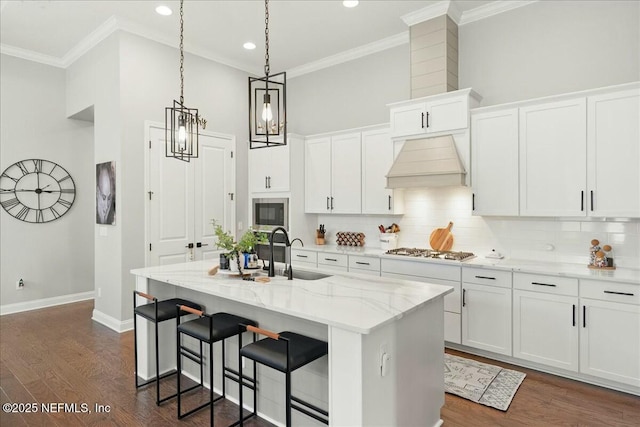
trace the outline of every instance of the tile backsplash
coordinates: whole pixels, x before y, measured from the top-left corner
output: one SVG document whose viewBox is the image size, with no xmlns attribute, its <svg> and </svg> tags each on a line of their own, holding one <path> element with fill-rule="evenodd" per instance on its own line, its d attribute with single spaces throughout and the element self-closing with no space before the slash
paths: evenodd
<svg viewBox="0 0 640 427">
<path fill-rule="evenodd" d="M 471 215 L 471 189 L 467 187 L 446 188 L 405 189 L 405 214 L 396 216 L 362 215 L 318 215 L 318 222 L 326 225 L 328 244 L 335 244 L 335 233 L 339 231 L 352 231 L 366 233 L 366 247 L 380 247 L 378 225 L 388 226 L 395 222 L 400 225 L 399 246 L 429 248 L 429 237 L 433 229 L 447 226 L 449 220 L 454 223 L 452 231 L 455 241 L 453 250 L 470 251 L 481 257 L 493 249 L 501 252 L 505 257 L 553 262 L 588 263 L 590 240 L 599 239 L 601 245 L 608 244 L 613 247 L 613 256 L 617 266 L 640 269 L 640 219 L 611 220 L 589 219 L 501 217 L 480 217 Z"/>
</svg>

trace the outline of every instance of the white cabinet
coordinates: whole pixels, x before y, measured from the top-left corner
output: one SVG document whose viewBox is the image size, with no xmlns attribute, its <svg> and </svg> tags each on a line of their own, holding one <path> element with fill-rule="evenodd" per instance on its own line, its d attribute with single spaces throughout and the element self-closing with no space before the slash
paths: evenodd
<svg viewBox="0 0 640 427">
<path fill-rule="evenodd" d="M 361 213 L 361 136 L 359 132 L 333 136 L 310 138 L 305 141 L 305 213 Z"/>
<path fill-rule="evenodd" d="M 361 274 L 368 274 L 378 276 L 380 276 L 380 258 L 376 257 L 372 257 L 357 255 L 348 255 L 348 271 Z"/>
<path fill-rule="evenodd" d="M 587 97 L 588 124 L 587 139 L 587 184 L 589 200 L 588 215 L 598 217 L 640 217 L 640 89 L 633 89 Z"/>
<path fill-rule="evenodd" d="M 317 267 L 317 253 L 318 252 L 295 248 L 291 248 L 291 264 L 294 266 L 299 266 L 304 267 L 313 268 Z"/>
<path fill-rule="evenodd" d="M 395 138 L 399 137 L 435 133 L 447 131 L 453 131 L 467 128 L 469 124 L 469 108 L 477 105 L 480 97 L 470 89 L 465 89 L 412 100 L 390 104 L 391 136 Z"/>
<path fill-rule="evenodd" d="M 362 214 L 403 214 L 403 190 L 386 189 L 386 176 L 401 146 L 400 142 L 393 142 L 390 137 L 389 128 L 380 129 L 362 132 Z"/>
<path fill-rule="evenodd" d="M 579 98 L 570 100 L 528 106 L 520 109 L 520 214 L 524 216 L 585 216 L 586 209 L 586 98 Z"/>
<path fill-rule="evenodd" d="M 477 348 L 509 356 L 512 356 L 512 294 L 510 272 L 485 269 L 473 269 L 463 268 L 462 299 L 462 344 L 468 346 Z M 480 283 L 491 283 L 491 285 L 479 284 Z"/>
<path fill-rule="evenodd" d="M 582 319 L 580 327 L 580 372 L 586 374 L 615 381 L 640 388 L 640 292 L 637 284 L 623 284 L 604 282 L 592 280 L 580 280 L 580 297 Z"/>
<path fill-rule="evenodd" d="M 391 259 L 383 258 L 381 261 L 381 276 L 402 279 L 411 280 L 442 285 L 450 286 L 454 288 L 454 292 L 444 296 L 444 333 L 445 341 L 460 344 L 461 342 L 461 284 L 460 280 L 461 276 L 461 267 L 456 265 L 448 265 L 416 261 L 406 261 L 398 259 Z"/>
<path fill-rule="evenodd" d="M 290 188 L 290 149 L 288 144 L 284 146 L 275 146 L 249 150 L 249 188 L 251 193 L 289 192 Z"/>
<path fill-rule="evenodd" d="M 518 108 L 510 108 L 502 110 L 480 113 L 472 113 L 471 117 L 472 183 L 473 190 L 472 213 L 476 215 L 494 215 L 517 216 L 519 212 L 518 145 Z"/>
<path fill-rule="evenodd" d="M 348 272 L 348 255 L 339 253 L 319 252 L 318 255 L 318 267 L 325 271 Z"/>
<path fill-rule="evenodd" d="M 513 310 L 513 356 L 523 359 L 571 371 L 578 372 L 579 350 L 578 342 L 579 334 L 578 279 L 514 273 Z"/>
</svg>

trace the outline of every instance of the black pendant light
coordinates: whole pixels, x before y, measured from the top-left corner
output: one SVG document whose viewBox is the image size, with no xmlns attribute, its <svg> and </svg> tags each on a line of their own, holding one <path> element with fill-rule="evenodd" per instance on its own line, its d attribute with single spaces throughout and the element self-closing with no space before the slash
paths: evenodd
<svg viewBox="0 0 640 427">
<path fill-rule="evenodd" d="M 269 61 L 269 19 L 268 0 L 265 0 L 265 77 L 257 78 L 249 77 L 249 115 L 250 149 L 287 145 L 286 121 L 286 72 L 271 75 Z"/>
<path fill-rule="evenodd" d="M 198 138 L 200 124 L 204 130 L 206 126 L 206 121 L 198 116 L 198 110 L 193 108 L 189 108 L 184 105 L 184 98 L 183 94 L 184 90 L 184 64 L 183 31 L 184 24 L 183 15 L 183 0 L 180 3 L 180 101 L 174 100 L 172 107 L 165 107 L 165 126 L 166 156 L 176 158 L 183 161 L 189 162 L 191 158 L 198 158 L 199 143 Z"/>
</svg>

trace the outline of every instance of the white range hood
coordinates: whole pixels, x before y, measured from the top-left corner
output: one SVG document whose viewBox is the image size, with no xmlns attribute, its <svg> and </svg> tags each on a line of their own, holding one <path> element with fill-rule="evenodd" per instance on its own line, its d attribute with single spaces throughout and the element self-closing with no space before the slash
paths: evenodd
<svg viewBox="0 0 640 427">
<path fill-rule="evenodd" d="M 455 142 L 452 134 L 428 138 L 407 140 L 392 165 L 387 175 L 387 188 L 393 189 L 398 188 L 433 187 L 458 186 L 464 186 L 466 172 L 455 147 Z"/>
</svg>

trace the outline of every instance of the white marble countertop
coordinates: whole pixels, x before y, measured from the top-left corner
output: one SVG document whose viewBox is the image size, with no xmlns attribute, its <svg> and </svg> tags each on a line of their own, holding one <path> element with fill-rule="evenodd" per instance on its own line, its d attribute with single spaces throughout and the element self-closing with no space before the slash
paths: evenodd
<svg viewBox="0 0 640 427">
<path fill-rule="evenodd" d="M 295 249 L 329 253 L 338 253 L 352 255 L 367 256 L 406 261 L 432 263 L 455 266 L 466 266 L 486 268 L 492 268 L 516 272 L 553 275 L 571 277 L 579 279 L 589 279 L 631 283 L 640 285 L 640 269 L 620 268 L 613 270 L 601 270 L 589 269 L 586 265 L 578 264 L 550 262 L 506 258 L 502 259 L 493 259 L 478 256 L 469 260 L 461 262 L 448 260 L 413 257 L 408 257 L 386 254 L 382 248 L 347 247 L 332 245 L 308 245 L 304 247 L 294 246 Z"/>
<path fill-rule="evenodd" d="M 401 318 L 403 315 L 453 291 L 452 287 L 447 286 L 349 273 L 334 273 L 329 277 L 317 280 L 294 279 L 290 281 L 283 277 L 275 277 L 268 283 L 244 281 L 232 276 L 220 274 L 209 276 L 206 272 L 217 263 L 210 260 L 135 269 L 131 270 L 132 274 L 167 283 L 176 286 L 258 307 L 363 334 L 368 334 L 374 329 Z"/>
</svg>

